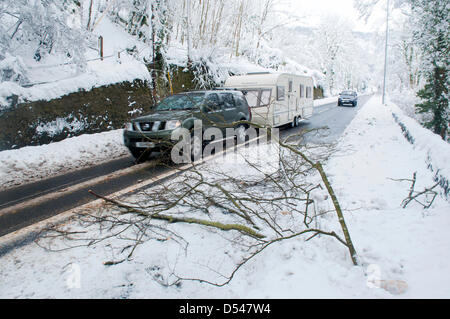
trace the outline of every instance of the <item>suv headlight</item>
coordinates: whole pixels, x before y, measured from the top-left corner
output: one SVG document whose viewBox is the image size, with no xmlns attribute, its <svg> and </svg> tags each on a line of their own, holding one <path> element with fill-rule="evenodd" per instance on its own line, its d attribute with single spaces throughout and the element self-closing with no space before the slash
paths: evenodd
<svg viewBox="0 0 450 319">
<path fill-rule="evenodd" d="M 167 121 L 165 127 L 166 130 L 173 130 L 181 126 L 181 121 L 177 120 L 169 120 L 171 121 Z"/>
<path fill-rule="evenodd" d="M 125 123 L 124 128 L 126 131 L 133 131 L 133 124 L 131 123 Z"/>
</svg>

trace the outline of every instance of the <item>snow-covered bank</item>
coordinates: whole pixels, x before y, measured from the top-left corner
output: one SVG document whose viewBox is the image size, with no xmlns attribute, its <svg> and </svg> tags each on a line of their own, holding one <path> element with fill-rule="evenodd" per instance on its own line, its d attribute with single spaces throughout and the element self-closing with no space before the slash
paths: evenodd
<svg viewBox="0 0 450 319">
<path fill-rule="evenodd" d="M 17 83 L 12 81 L 0 81 L 0 110 L 7 108 L 8 103 L 7 98 L 13 95 L 18 95 L 18 102 L 55 99 L 67 94 L 81 90 L 89 91 L 93 88 L 126 81 L 132 82 L 136 79 L 150 80 L 150 75 L 144 63 L 131 54 L 127 54 L 127 49 L 138 48 L 145 48 L 144 44 L 137 40 L 121 28 L 106 18 L 100 22 L 92 36 L 102 36 L 104 40 L 103 53 L 105 58 L 101 61 L 98 51 L 89 47 L 85 53 L 86 69 L 81 72 L 72 64 L 64 62 L 66 57 L 56 56 L 50 56 L 44 61 L 37 62 L 29 58 L 12 58 L 2 61 L 4 68 L 14 68 L 16 64 L 20 64 L 30 83 L 26 86 L 21 86 Z M 118 54 L 120 51 L 120 59 Z"/>
<path fill-rule="evenodd" d="M 331 96 L 333 97 L 328 97 L 320 99 L 314 100 L 314 107 L 316 107 L 332 103 L 336 103 L 337 105 L 338 96 Z"/>
<path fill-rule="evenodd" d="M 365 265 L 372 265 L 380 279 L 407 281 L 409 288 L 403 297 L 414 298 L 450 298 L 450 234 L 448 230 L 450 223 L 450 204 L 442 197 L 437 197 L 431 209 L 425 210 L 417 203 L 412 203 L 405 209 L 400 208 L 402 202 L 408 195 L 412 182 L 400 179 L 412 179 L 415 171 L 418 175 L 414 191 L 421 191 L 435 184 L 434 175 L 428 168 L 429 148 L 415 147 L 405 139 L 400 128 L 393 118 L 393 110 L 413 129 L 416 136 L 423 139 L 441 157 L 447 158 L 446 169 L 450 162 L 450 145 L 443 143 L 439 136 L 433 134 L 407 117 L 392 103 L 386 107 L 382 105 L 378 98 L 374 97 L 360 112 L 345 132 L 339 145 L 342 156 L 335 157 L 328 163 L 327 168 L 340 200 L 345 203 L 344 207 L 352 212 L 347 214 L 351 232 L 361 258 Z M 421 197 L 420 201 L 425 202 L 425 197 Z"/>
<path fill-rule="evenodd" d="M 94 61 L 88 65 L 88 71 L 82 74 L 65 78 L 60 80 L 37 85 L 30 87 L 22 87 L 13 82 L 4 81 L 0 83 L 0 105 L 8 105 L 7 97 L 14 95 L 19 96 L 19 102 L 30 101 L 55 99 L 67 94 L 81 90 L 89 91 L 93 88 L 105 85 L 127 81 L 132 82 L 136 79 L 149 80 L 150 76 L 148 71 L 144 64 L 137 61 L 123 54 L 120 65 L 114 60 Z"/>
<path fill-rule="evenodd" d="M 14 150 L 4 151 L 0 152 L 0 189 L 35 181 L 72 170 L 90 166 L 125 155 L 129 152 L 123 143 L 122 130 L 112 131 L 94 134 L 86 134 L 76 137 L 69 138 L 62 141 L 40 146 L 30 146 Z"/>
<path fill-rule="evenodd" d="M 427 168 L 427 153 L 411 145 L 403 136 L 400 128 L 393 118 L 391 110 L 381 105 L 379 98 L 373 97 L 359 112 L 342 137 L 338 145 L 339 152 L 326 163 L 326 169 L 342 206 L 346 211 L 346 220 L 362 266 L 352 266 L 346 250 L 336 241 L 323 237 L 308 241 L 300 238 L 283 241 L 266 249 L 240 269 L 228 285 L 220 288 L 190 280 L 171 287 L 159 285 L 174 271 L 185 273 L 193 269 L 197 272 L 216 270 L 226 273 L 226 267 L 241 251 L 233 246 L 222 234 L 216 234 L 198 226 L 171 224 L 173 235 L 164 240 L 149 241 L 136 249 L 132 260 L 108 267 L 102 263 L 115 258 L 113 248 L 121 243 L 113 241 L 111 246 L 100 244 L 57 252 L 48 252 L 33 244 L 18 249 L 0 258 L 0 297 L 11 298 L 67 297 L 72 298 L 399 298 L 450 298 L 450 204 L 439 196 L 427 211 L 415 202 L 403 209 L 400 204 L 409 192 L 410 183 L 391 180 L 410 178 L 417 171 L 416 191 L 433 184 L 433 174 Z M 373 285 L 379 280 L 402 280 L 409 286 L 404 294 L 394 295 Z M 181 249 L 176 239 L 179 234 L 189 241 L 189 250 Z M 242 169 L 237 171 L 244 179 L 249 173 Z"/>
<path fill-rule="evenodd" d="M 389 103 L 389 107 L 394 117 L 400 126 L 403 126 L 404 135 L 407 135 L 414 148 L 426 154 L 426 160 L 428 167 L 435 175 L 435 180 L 441 182 L 448 196 L 449 191 L 450 171 L 450 148 L 448 143 L 435 134 L 431 130 L 425 129 L 415 120 L 409 116 L 407 116 L 395 103 Z"/>
</svg>

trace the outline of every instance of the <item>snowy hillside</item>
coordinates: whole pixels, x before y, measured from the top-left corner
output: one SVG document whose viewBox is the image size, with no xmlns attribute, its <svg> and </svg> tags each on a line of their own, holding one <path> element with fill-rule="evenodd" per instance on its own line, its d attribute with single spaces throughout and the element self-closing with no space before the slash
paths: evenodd
<svg viewBox="0 0 450 319">
<path fill-rule="evenodd" d="M 103 36 L 103 61 L 99 56 L 98 47 L 86 47 L 83 58 L 86 64 L 82 70 L 78 69 L 76 63 L 66 63 L 67 59 L 60 55 L 50 55 L 37 61 L 28 54 L 13 57 L 7 51 L 5 60 L 0 62 L 0 69 L 4 72 L 10 69 L 14 70 L 20 66 L 21 76 L 27 79 L 22 84 L 9 80 L 0 82 L 0 104 L 4 107 L 9 104 L 7 98 L 14 94 L 20 98 L 17 102 L 54 99 L 79 90 L 89 90 L 95 87 L 127 81 L 131 82 L 135 79 L 150 80 L 150 75 L 145 65 L 139 57 L 139 48 L 146 47 L 124 30 L 111 22 L 108 18 L 103 18 L 89 36 L 94 39 Z M 135 55 L 126 51 L 137 47 Z"/>
<path fill-rule="evenodd" d="M 321 84 L 323 75 L 306 64 L 300 64 L 286 55 L 270 41 L 272 35 L 271 28 L 276 29 L 278 20 L 283 18 L 272 12 L 275 3 L 269 2 L 243 7 L 237 2 L 230 6 L 215 2 L 210 11 L 204 12 L 205 4 L 192 3 L 190 25 L 185 25 L 186 4 L 170 0 L 155 11 L 154 21 L 148 22 L 150 13 L 145 2 L 131 4 L 125 1 L 118 2 L 106 0 L 63 1 L 62 5 L 24 0 L 12 3 L 12 8 L 8 10 L 7 3 L 2 4 L 0 18 L 4 25 L 0 32 L 5 41 L 0 48 L 0 104 L 3 108 L 26 101 L 48 100 L 57 98 L 69 93 L 115 83 L 137 79 L 150 80 L 151 75 L 146 67 L 161 55 L 163 69 L 156 67 L 154 72 L 164 78 L 171 65 L 186 67 L 189 60 L 197 64 L 207 66 L 208 75 L 218 84 L 223 83 L 230 74 L 241 74 L 251 72 L 271 71 L 288 72 L 311 75 Z M 246 20 L 244 14 L 262 15 L 258 26 Z M 231 30 L 236 19 L 241 25 L 233 32 L 241 32 L 231 37 Z M 199 69 L 197 74 L 201 87 L 205 69 Z M 166 19 L 169 15 L 172 25 L 160 25 L 160 19 Z M 237 11 L 243 10 L 240 16 L 233 16 Z M 248 33 L 249 28 L 255 28 L 252 35 Z M 23 11 L 18 17 L 13 11 Z M 101 36 L 103 40 L 103 46 L 99 45 Z M 258 30 L 259 38 L 253 33 Z M 99 59 L 102 52 L 104 59 Z M 254 47 L 256 39 L 258 48 Z M 163 41 L 165 46 L 159 47 Z"/>
</svg>

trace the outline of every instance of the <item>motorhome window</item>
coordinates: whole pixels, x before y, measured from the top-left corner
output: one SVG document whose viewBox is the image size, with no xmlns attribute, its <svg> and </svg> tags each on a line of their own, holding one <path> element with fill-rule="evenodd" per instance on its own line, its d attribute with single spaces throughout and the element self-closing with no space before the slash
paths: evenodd
<svg viewBox="0 0 450 319">
<path fill-rule="evenodd" d="M 304 85 L 300 85 L 300 96 L 301 98 L 305 97 L 305 87 Z"/>
<path fill-rule="evenodd" d="M 310 87 L 306 87 L 306 98 L 310 98 L 312 97 L 311 90 L 312 92 L 312 88 Z"/>
<path fill-rule="evenodd" d="M 258 105 L 259 93 L 261 91 L 257 90 L 249 90 L 244 92 L 246 92 L 246 99 L 249 106 L 253 108 L 260 106 Z"/>
<path fill-rule="evenodd" d="M 231 108 L 235 108 L 235 102 L 232 93 L 222 93 L 221 95 L 224 103 L 224 107 L 227 109 Z"/>
<path fill-rule="evenodd" d="M 277 86 L 277 101 L 283 101 L 285 96 L 285 87 L 283 86 Z"/>
<path fill-rule="evenodd" d="M 289 81 L 288 91 L 290 94 L 293 90 L 293 81 Z"/>
<path fill-rule="evenodd" d="M 260 106 L 268 106 L 270 105 L 271 93 L 273 91 L 269 90 L 263 90 L 261 91 Z"/>
</svg>

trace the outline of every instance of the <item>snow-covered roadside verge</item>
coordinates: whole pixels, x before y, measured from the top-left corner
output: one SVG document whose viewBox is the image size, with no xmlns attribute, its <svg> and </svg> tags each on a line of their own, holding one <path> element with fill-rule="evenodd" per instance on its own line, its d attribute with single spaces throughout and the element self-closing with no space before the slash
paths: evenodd
<svg viewBox="0 0 450 319">
<path fill-rule="evenodd" d="M 76 169 L 90 166 L 122 156 L 128 153 L 127 148 L 123 145 L 122 129 L 107 132 L 92 134 L 86 134 L 46 145 L 25 147 L 15 150 L 9 150 L 0 152 L 0 189 L 6 188 L 25 183 L 32 182 Z"/>
<path fill-rule="evenodd" d="M 450 144 L 441 139 L 441 138 L 428 129 L 424 129 L 417 121 L 407 115 L 394 103 L 390 102 L 388 106 L 394 118 L 401 128 L 405 137 L 413 146 L 416 149 L 427 154 L 426 162 L 431 172 L 433 172 L 435 181 L 440 183 L 441 188 L 447 197 L 450 195 Z"/>
<path fill-rule="evenodd" d="M 405 209 L 401 208 L 401 203 L 408 195 L 411 185 L 411 181 L 394 181 L 401 179 L 412 179 L 413 173 L 417 172 L 415 191 L 421 191 L 435 184 L 434 175 L 428 168 L 429 149 L 447 159 L 446 169 L 450 162 L 448 155 L 450 151 L 450 145 L 441 142 L 440 137 L 433 134 L 413 120 L 407 121 L 409 126 L 413 128 L 415 135 L 424 139 L 429 147 L 415 147 L 406 140 L 400 127 L 395 121 L 392 115 L 392 109 L 406 122 L 406 115 L 392 103 L 386 107 L 381 104 L 378 97 L 374 97 L 365 106 L 346 130 L 339 144 L 340 151 L 346 152 L 331 159 L 326 168 L 340 200 L 351 213 L 347 213 L 347 220 L 357 251 L 372 277 L 384 280 L 404 280 L 409 287 L 403 298 L 450 298 L 450 234 L 448 230 L 450 226 L 450 205 L 442 196 L 437 197 L 432 207 L 426 211 L 418 203 L 412 203 Z M 426 201 L 422 196 L 421 201 Z"/>
<path fill-rule="evenodd" d="M 316 107 L 332 103 L 336 103 L 337 105 L 338 96 L 331 96 L 333 97 L 328 97 L 321 99 L 314 100 L 313 103 L 314 107 Z"/>
<path fill-rule="evenodd" d="M 225 234 L 215 234 L 197 226 L 175 225 L 171 229 L 189 241 L 190 261 L 173 238 L 160 241 L 150 241 L 137 249 L 132 260 L 108 267 L 102 263 L 111 260 L 115 242 L 108 246 L 102 244 L 50 253 L 32 244 L 18 249 L 0 258 L 0 297 L 7 298 L 23 297 L 116 298 L 276 298 L 450 298 L 450 204 L 441 198 L 436 199 L 430 210 L 424 210 L 414 203 L 402 210 L 400 203 L 408 194 L 410 184 L 391 180 L 411 177 L 413 172 L 417 171 L 417 189 L 433 184 L 433 175 L 427 168 L 425 153 L 407 142 L 388 108 L 382 106 L 378 98 L 372 98 L 359 112 L 342 137 L 338 146 L 340 152 L 329 160 L 326 169 L 343 208 L 347 210 L 346 220 L 362 266 L 354 267 L 348 257 L 348 253 L 341 245 L 322 237 L 305 242 L 303 237 L 281 242 L 265 250 L 239 270 L 231 283 L 221 288 L 192 281 L 169 287 L 161 286 L 156 279 L 163 280 L 175 269 L 182 273 L 194 269 L 198 272 L 214 269 L 226 272 L 225 266 L 240 252 L 229 244 Z M 367 282 L 379 280 L 403 280 L 409 285 L 404 294 L 396 296 Z M 235 172 L 244 178 L 249 175 L 249 170 L 242 168 Z"/>
<path fill-rule="evenodd" d="M 338 100 L 339 96 L 337 94 L 336 96 L 326 97 L 321 99 L 317 99 L 313 101 L 313 103 L 314 107 L 318 107 L 324 105 L 333 103 L 337 105 Z M 368 95 L 366 94 L 362 94 L 358 96 Z"/>
<path fill-rule="evenodd" d="M 419 104 L 421 100 L 417 96 L 415 91 L 411 89 L 400 91 L 389 92 L 389 94 L 387 97 L 387 101 L 393 103 L 404 112 L 404 114 L 414 119 L 419 119 L 421 116 L 415 113 L 415 104 Z"/>
</svg>

